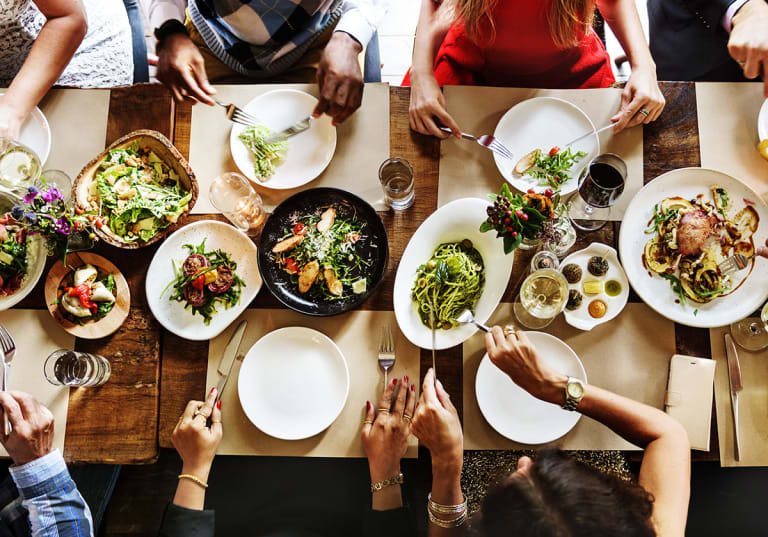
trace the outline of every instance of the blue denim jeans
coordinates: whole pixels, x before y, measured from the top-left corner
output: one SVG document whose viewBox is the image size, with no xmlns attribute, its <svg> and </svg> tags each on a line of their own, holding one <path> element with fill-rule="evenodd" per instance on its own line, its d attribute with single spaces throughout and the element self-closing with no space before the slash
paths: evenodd
<svg viewBox="0 0 768 537">
<path fill-rule="evenodd" d="M 149 73 L 148 66 L 147 51 L 142 17 L 139 4 L 139 0 L 123 0 L 131 28 L 133 51 L 133 62 L 134 66 L 133 83 L 149 82 Z"/>
</svg>

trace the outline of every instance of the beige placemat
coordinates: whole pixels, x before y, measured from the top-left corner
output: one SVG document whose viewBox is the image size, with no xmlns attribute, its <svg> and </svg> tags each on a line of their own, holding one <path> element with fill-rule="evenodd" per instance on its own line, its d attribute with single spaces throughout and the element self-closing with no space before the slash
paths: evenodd
<svg viewBox="0 0 768 537">
<path fill-rule="evenodd" d="M 576 329 L 565 323 L 563 316 L 558 317 L 545 331 L 562 339 L 578 354 L 584 365 L 589 383 L 658 408 L 663 409 L 668 373 L 669 359 L 675 352 L 675 339 L 674 324 L 655 313 L 646 304 L 630 303 L 617 318 L 586 332 Z M 498 449 L 523 449 L 531 447 L 510 441 L 492 429 L 485 420 L 477 404 L 475 393 L 475 381 L 477 369 L 485 353 L 484 336 L 479 333 L 464 343 L 463 396 L 463 416 L 465 449 L 483 450 Z M 567 435 L 550 444 L 535 447 L 539 448 L 555 446 L 567 450 L 633 450 L 638 448 L 623 439 L 602 424 L 584 416 Z M 488 324 L 504 325 L 515 319 L 511 304 L 503 303 L 497 310 Z"/>
<path fill-rule="evenodd" d="M 734 432 L 727 363 L 723 336 L 730 331 L 728 327 L 710 329 L 712 358 L 718 361 L 715 372 L 715 402 L 721 466 L 768 466 L 768 349 L 757 352 L 750 352 L 737 346 L 742 375 L 743 390 L 739 393 L 739 409 L 741 460 L 737 462 L 734 457 Z"/>
<path fill-rule="evenodd" d="M 715 169 L 728 174 L 746 183 L 768 202 L 768 160 L 763 159 L 757 150 L 758 138 L 757 122 L 760 109 L 764 101 L 763 83 L 696 83 L 698 123 L 702 167 Z"/>
<path fill-rule="evenodd" d="M 254 184 L 261 196 L 267 209 L 271 210 L 282 201 L 298 191 L 313 187 L 334 187 L 347 190 L 363 198 L 378 210 L 386 209 L 380 184 L 378 180 L 378 166 L 389 157 L 389 86 L 385 84 L 365 84 L 362 106 L 353 115 L 337 128 L 337 143 L 334 156 L 328 167 L 317 179 L 302 187 L 289 190 L 273 190 Z M 208 191 L 211 180 L 225 172 L 240 172 L 231 155 L 229 138 L 232 124 L 225 119 L 223 108 L 198 105 L 193 107 L 190 140 L 190 164 L 196 175 L 201 194 L 192 212 L 201 214 L 217 212 L 208 200 Z M 277 89 L 296 89 L 318 96 L 317 84 L 291 84 L 287 85 L 228 85 L 216 86 L 218 99 L 243 106 L 259 95 Z"/>
<path fill-rule="evenodd" d="M 456 86 L 447 86 L 444 91 L 448 110 L 464 131 L 477 135 L 493 133 L 499 120 L 513 106 L 522 101 L 536 97 L 548 96 L 561 98 L 575 104 L 587 114 L 597 128 L 608 124 L 619 107 L 621 89 L 609 89 L 558 90 Z M 459 198 L 476 197 L 485 199 L 487 194 L 497 192 L 505 180 L 496 167 L 491 152 L 469 141 L 451 138 L 442 142 L 439 172 L 438 207 Z M 630 200 L 643 185 L 643 132 L 641 126 L 624 131 L 614 137 L 610 131 L 600 134 L 600 152 L 617 154 L 627 163 L 628 177 L 624 193 L 611 212 L 611 220 L 621 220 Z M 561 138 L 557 133 L 557 125 L 552 125 L 553 145 Z"/>
<path fill-rule="evenodd" d="M 9 389 L 26 392 L 34 396 L 52 412 L 55 420 L 54 433 L 54 446 L 62 450 L 64 445 L 69 397 L 69 388 L 52 386 L 44 377 L 44 364 L 47 357 L 55 350 L 63 348 L 72 349 L 75 344 L 75 338 L 59 327 L 46 310 L 11 309 L 0 313 L 0 324 L 6 327 L 15 340 L 17 346 L 17 350 L 12 362 L 8 385 Z M 0 457 L 7 457 L 7 451 L 0 445 Z"/>
<path fill-rule="evenodd" d="M 43 169 L 59 169 L 65 171 L 73 181 L 86 164 L 105 149 L 110 95 L 110 90 L 87 89 L 56 89 L 50 91 L 39 105 L 48 120 L 52 132 L 51 153 Z"/>
<path fill-rule="evenodd" d="M 346 359 L 350 374 L 350 388 L 346 404 L 340 416 L 326 431 L 308 439 L 297 441 L 280 440 L 263 433 L 248 420 L 241 407 L 238 396 L 237 383 L 241 360 L 235 364 L 222 398 L 224 436 L 218 454 L 233 455 L 305 456 L 318 457 L 365 457 L 360 436 L 366 400 L 377 403 L 383 386 L 383 373 L 377 363 L 377 349 L 382 328 L 387 325 L 391 326 L 396 339 L 396 363 L 390 371 L 390 378 L 407 375 L 417 383 L 419 378 L 419 350 L 399 332 L 393 312 L 357 311 L 329 318 L 312 318 L 287 310 L 264 310 L 248 309 L 241 317 L 249 322 L 240 348 L 243 355 L 262 336 L 276 329 L 288 326 L 304 326 L 320 331 L 336 342 Z M 210 342 L 207 381 L 207 387 L 215 386 L 220 378 L 216 370 L 222 353 L 237 323 L 233 323 L 232 327 Z M 416 438 L 412 436 L 406 457 L 414 459 L 417 455 Z"/>
</svg>

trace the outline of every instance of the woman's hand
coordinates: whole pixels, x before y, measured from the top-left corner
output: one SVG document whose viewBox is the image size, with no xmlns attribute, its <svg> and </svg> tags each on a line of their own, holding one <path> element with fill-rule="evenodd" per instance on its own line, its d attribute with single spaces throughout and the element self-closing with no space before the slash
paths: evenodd
<svg viewBox="0 0 768 537">
<path fill-rule="evenodd" d="M 4 138 L 19 142 L 20 130 L 25 118 L 22 112 L 20 113 L 19 108 L 8 103 L 6 96 L 0 96 L 0 138 Z"/>
<path fill-rule="evenodd" d="M 172 434 L 171 441 L 182 459 L 183 463 L 182 473 L 193 475 L 203 481 L 207 481 L 210 469 L 223 435 L 221 420 L 221 400 L 214 404 L 218 392 L 213 387 L 204 403 L 199 401 L 190 401 L 175 428 Z M 212 420 L 209 428 L 207 423 L 209 416 Z"/>
<path fill-rule="evenodd" d="M 643 123 L 647 124 L 657 119 L 665 107 L 665 100 L 659 88 L 655 68 L 652 64 L 648 66 L 633 66 L 631 74 L 622 92 L 620 110 L 610 119 L 615 123 L 613 132 L 617 133 L 626 128 L 632 127 Z"/>
<path fill-rule="evenodd" d="M 375 483 L 396 476 L 400 473 L 400 461 L 407 448 L 416 401 L 415 385 L 408 385 L 407 375 L 399 385 L 396 397 L 393 402 L 393 396 L 398 385 L 398 378 L 386 386 L 376 409 L 368 401 L 366 416 L 362 431 L 363 446 L 368 458 L 371 480 Z"/>
<path fill-rule="evenodd" d="M 487 352 L 492 362 L 505 373 L 518 385 L 535 397 L 556 404 L 563 404 L 567 376 L 557 371 L 545 364 L 525 333 L 512 331 L 506 337 L 500 327 L 494 326 L 485 336 Z"/>
<path fill-rule="evenodd" d="M 457 411 L 451 402 L 450 397 L 439 380 L 435 381 L 434 370 L 430 368 L 424 379 L 421 397 L 417 406 L 413 422 L 413 431 L 421 443 L 429 449 L 432 458 L 433 474 L 453 473 L 460 474 L 463 461 L 463 435 L 462 428 Z"/>
<path fill-rule="evenodd" d="M 452 117 L 447 111 L 444 96 L 433 73 L 431 72 L 421 74 L 411 70 L 411 88 L 409 110 L 409 119 L 411 129 L 426 135 L 431 134 L 443 139 L 451 135 L 439 129 L 436 119 L 444 126 L 450 128 L 455 136 L 460 137 L 461 129 Z"/>
</svg>

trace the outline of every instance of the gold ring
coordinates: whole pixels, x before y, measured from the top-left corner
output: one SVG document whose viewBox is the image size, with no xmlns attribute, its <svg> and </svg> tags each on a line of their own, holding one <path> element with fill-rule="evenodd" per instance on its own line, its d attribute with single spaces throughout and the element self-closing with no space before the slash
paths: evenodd
<svg viewBox="0 0 768 537">
<path fill-rule="evenodd" d="M 403 418 L 408 420 L 410 421 L 412 420 L 412 416 L 407 414 L 408 413 L 404 413 L 403 416 Z"/>
<path fill-rule="evenodd" d="M 206 419 L 210 416 L 201 411 L 201 409 L 199 409 L 195 411 L 193 417 L 198 417 L 196 416 L 200 415 L 206 418 Z"/>
<path fill-rule="evenodd" d="M 640 110 L 640 114 L 641 113 L 647 117 L 651 114 L 650 113 L 647 109 L 644 108 Z"/>
<path fill-rule="evenodd" d="M 217 424 L 222 423 L 221 420 L 212 420 L 212 421 L 213 424 Z"/>
<path fill-rule="evenodd" d="M 384 413 L 389 413 L 390 411 L 389 409 L 385 408 L 379 408 L 378 407 L 377 412 Z"/>
<path fill-rule="evenodd" d="M 363 424 L 373 424 L 373 421 L 371 420 L 365 420 L 364 419 Z"/>
<path fill-rule="evenodd" d="M 503 328 L 503 335 L 506 336 L 512 335 L 516 334 L 516 328 L 512 326 L 508 325 Z"/>
</svg>

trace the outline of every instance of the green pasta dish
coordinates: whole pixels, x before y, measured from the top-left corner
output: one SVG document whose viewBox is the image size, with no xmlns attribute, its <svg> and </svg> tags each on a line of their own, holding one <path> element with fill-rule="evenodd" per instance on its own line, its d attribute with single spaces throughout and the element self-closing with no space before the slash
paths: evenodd
<svg viewBox="0 0 768 537">
<path fill-rule="evenodd" d="M 288 142 L 284 140 L 275 143 L 267 144 L 265 140 L 271 131 L 267 127 L 261 126 L 256 127 L 247 127 L 240 133 L 238 137 L 253 155 L 254 172 L 257 179 L 262 182 L 266 181 L 275 174 L 276 167 L 283 159 L 288 147 Z"/>
<path fill-rule="evenodd" d="M 474 313 L 475 306 L 483 290 L 485 282 L 484 263 L 482 257 L 469 240 L 465 239 L 460 242 L 440 244 L 427 262 L 419 267 L 416 280 L 412 289 L 412 297 L 415 302 L 420 319 L 426 328 L 431 328 L 431 318 L 434 318 L 435 328 L 450 329 L 457 325 L 455 319 L 464 311 L 468 309 Z"/>
</svg>

